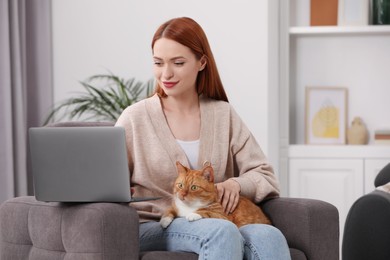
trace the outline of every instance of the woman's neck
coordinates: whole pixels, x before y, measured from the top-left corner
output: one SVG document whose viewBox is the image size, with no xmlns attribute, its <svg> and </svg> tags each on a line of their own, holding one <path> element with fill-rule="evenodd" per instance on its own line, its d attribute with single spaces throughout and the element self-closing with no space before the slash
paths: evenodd
<svg viewBox="0 0 390 260">
<path fill-rule="evenodd" d="M 163 98 L 162 99 L 162 103 L 164 111 L 175 112 L 188 113 L 192 113 L 199 110 L 199 97 L 196 93 L 195 95 L 191 95 L 176 97 L 170 96 Z"/>
<path fill-rule="evenodd" d="M 198 140 L 200 137 L 201 116 L 200 112 L 199 99 L 198 95 L 194 95 L 186 98 L 179 98 L 170 96 L 161 99 L 164 114 L 166 118 L 169 127 L 174 137 L 179 140 L 188 141 Z"/>
</svg>

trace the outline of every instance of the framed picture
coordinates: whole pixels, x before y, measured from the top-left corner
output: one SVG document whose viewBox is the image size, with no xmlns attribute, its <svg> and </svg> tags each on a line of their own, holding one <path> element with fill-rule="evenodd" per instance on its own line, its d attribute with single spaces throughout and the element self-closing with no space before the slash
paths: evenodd
<svg viewBox="0 0 390 260">
<path fill-rule="evenodd" d="M 338 26 L 359 26 L 368 25 L 369 19 L 369 0 L 339 0 L 338 5 Z"/>
<path fill-rule="evenodd" d="M 346 144 L 347 113 L 347 106 L 348 90 L 344 87 L 306 87 L 305 100 L 306 98 L 305 107 L 305 136 L 306 144 Z"/>
</svg>

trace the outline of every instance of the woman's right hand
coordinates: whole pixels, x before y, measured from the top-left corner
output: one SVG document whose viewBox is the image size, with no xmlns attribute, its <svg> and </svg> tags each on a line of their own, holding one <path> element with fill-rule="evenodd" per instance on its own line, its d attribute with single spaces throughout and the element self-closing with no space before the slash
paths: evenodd
<svg viewBox="0 0 390 260">
<path fill-rule="evenodd" d="M 233 212 L 237 206 L 239 201 L 241 188 L 239 183 L 232 179 L 229 179 L 221 183 L 216 184 L 218 195 L 219 202 L 220 202 L 226 214 L 229 214 Z"/>
</svg>

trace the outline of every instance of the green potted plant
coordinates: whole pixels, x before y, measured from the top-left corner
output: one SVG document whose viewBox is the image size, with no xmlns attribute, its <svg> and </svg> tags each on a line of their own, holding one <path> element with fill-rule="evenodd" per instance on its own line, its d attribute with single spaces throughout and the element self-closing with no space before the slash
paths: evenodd
<svg viewBox="0 0 390 260">
<path fill-rule="evenodd" d="M 86 80 L 80 82 L 85 91 L 83 92 L 79 92 L 77 96 L 69 98 L 55 105 L 45 120 L 44 125 L 53 121 L 59 121 L 65 118 L 69 120 L 76 118 L 80 120 L 87 121 L 92 119 L 95 121 L 116 121 L 119 116 L 125 108 L 146 97 L 150 96 L 154 89 L 154 79 L 151 79 L 145 83 L 138 81 L 134 78 L 124 79 L 111 73 L 107 74 L 102 74 L 91 76 Z"/>
</svg>

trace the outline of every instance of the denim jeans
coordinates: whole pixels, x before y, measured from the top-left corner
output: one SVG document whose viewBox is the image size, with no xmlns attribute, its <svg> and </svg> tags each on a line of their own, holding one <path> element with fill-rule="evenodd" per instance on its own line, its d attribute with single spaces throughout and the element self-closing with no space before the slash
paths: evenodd
<svg viewBox="0 0 390 260">
<path fill-rule="evenodd" d="M 158 222 L 148 222 L 140 225 L 140 241 L 141 251 L 169 251 L 192 252 L 199 254 L 199 260 L 239 260 L 243 259 L 252 260 L 290 260 L 290 252 L 286 241 L 282 233 L 277 229 L 270 225 L 254 224 L 244 226 L 239 229 L 229 221 L 218 219 L 206 218 L 190 222 L 183 218 L 177 218 L 164 230 Z"/>
</svg>

